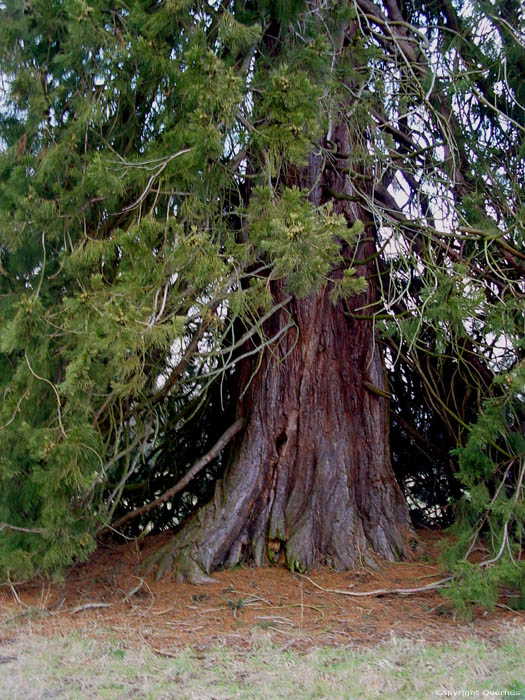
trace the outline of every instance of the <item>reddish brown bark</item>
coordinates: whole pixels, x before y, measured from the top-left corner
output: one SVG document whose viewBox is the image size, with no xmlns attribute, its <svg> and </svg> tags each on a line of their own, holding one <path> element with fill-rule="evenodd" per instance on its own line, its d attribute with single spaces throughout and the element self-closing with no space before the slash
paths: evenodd
<svg viewBox="0 0 525 700">
<path fill-rule="evenodd" d="M 413 535 L 406 504 L 390 465 L 388 398 L 383 361 L 371 321 L 354 319 L 347 313 L 372 303 L 377 297 L 373 263 L 364 264 L 357 270 L 369 279 L 367 293 L 333 305 L 329 297 L 329 286 L 305 299 L 294 299 L 271 318 L 266 327 L 267 337 L 271 337 L 292 318 L 295 325 L 282 339 L 278 346 L 267 350 L 258 372 L 252 378 L 253 365 L 250 360 L 241 370 L 238 384 L 243 388 L 251 377 L 251 382 L 238 407 L 238 417 L 244 417 L 246 429 L 223 479 L 218 483 L 213 501 L 204 507 L 152 564 L 159 563 L 158 575 L 175 565 L 179 580 L 205 581 L 212 570 L 246 561 L 259 565 L 280 556 L 290 568 L 305 570 L 322 563 L 340 570 L 373 563 L 371 551 L 388 560 L 406 556 Z M 307 188 L 315 205 L 333 198 L 335 211 L 344 215 L 350 225 L 358 218 L 366 222 L 366 213 L 356 208 L 351 178 L 347 177 L 348 157 L 335 156 L 329 165 L 313 154 L 307 168 L 288 171 L 288 184 Z M 330 145 L 341 155 L 352 152 L 347 128 L 343 122 L 332 130 Z M 357 260 L 368 260 L 375 250 L 371 224 L 357 250 Z M 273 288 L 276 303 L 286 296 L 281 283 Z"/>
<path fill-rule="evenodd" d="M 306 299 L 292 301 L 289 310 L 299 330 L 290 330 L 281 344 L 267 355 L 237 410 L 248 421 L 235 457 L 218 487 L 214 498 L 178 536 L 164 555 L 162 569 L 177 562 L 179 578 L 198 580 L 218 567 L 249 561 L 259 565 L 277 557 L 282 550 L 287 566 L 304 570 L 322 562 L 340 570 L 371 563 L 371 550 L 389 561 L 407 555 L 407 538 L 411 532 L 408 511 L 390 465 L 388 430 L 388 400 L 371 391 L 371 385 L 386 390 L 382 359 L 369 322 L 348 320 L 341 305 L 333 306 L 325 290 Z M 272 319 L 270 333 L 289 320 L 282 310 Z"/>
<path fill-rule="evenodd" d="M 246 429 L 223 479 L 217 486 L 214 499 L 178 534 L 160 558 L 159 574 L 175 565 L 179 580 L 205 581 L 212 570 L 245 561 L 259 565 L 280 556 L 290 568 L 305 570 L 323 562 L 339 570 L 372 563 L 371 551 L 388 560 L 407 556 L 412 533 L 406 504 L 390 466 L 388 400 L 379 393 L 387 391 L 382 357 L 371 322 L 349 318 L 342 303 L 333 306 L 327 288 L 305 299 L 295 300 L 273 317 L 265 330 L 270 338 L 292 318 L 296 326 L 287 332 L 280 344 L 268 351 L 238 407 L 238 415 L 245 418 Z M 358 308 L 371 298 L 372 284 L 368 294 L 348 300 L 349 308 Z M 240 387 L 246 384 L 254 367 L 247 364 L 241 369 Z M 277 301 L 283 291 L 279 286 L 274 292 Z M 371 244 L 365 244 L 359 255 L 365 255 Z"/>
</svg>

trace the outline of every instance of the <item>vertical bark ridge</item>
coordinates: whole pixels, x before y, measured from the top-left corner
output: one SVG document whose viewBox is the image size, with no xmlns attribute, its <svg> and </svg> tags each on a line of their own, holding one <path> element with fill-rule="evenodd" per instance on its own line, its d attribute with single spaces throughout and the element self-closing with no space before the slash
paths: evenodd
<svg viewBox="0 0 525 700">
<path fill-rule="evenodd" d="M 386 376 L 372 321 L 353 319 L 349 313 L 372 305 L 377 298 L 374 265 L 357 263 L 357 273 L 368 280 L 367 291 L 335 305 L 330 300 L 330 285 L 306 298 L 292 300 L 285 311 L 281 309 L 265 324 L 268 338 L 285 325 L 290 313 L 297 327 L 283 337 L 277 346 L 266 352 L 260 368 L 238 406 L 238 414 L 245 419 L 246 428 L 212 502 L 177 535 L 168 549 L 168 565 L 175 563 L 179 579 L 199 579 L 202 573 L 247 560 L 257 565 L 282 557 L 290 568 L 309 569 L 320 563 L 341 570 L 374 563 L 373 552 L 388 560 L 408 556 L 412 531 L 407 507 L 390 465 L 388 399 L 366 389 L 368 384 L 386 391 Z M 311 152 L 307 167 L 287 169 L 287 184 L 308 190 L 313 204 L 319 206 L 331 199 L 336 213 L 343 215 L 351 226 L 358 218 L 365 223 L 366 234 L 354 251 L 342 248 L 348 260 L 372 260 L 375 250 L 373 222 L 351 197 L 356 194 L 348 170 L 357 165 L 348 158 L 344 168 L 325 168 L 322 156 Z M 342 120 L 333 126 L 330 146 L 342 154 L 351 154 L 352 146 L 348 125 Z M 247 360 L 239 371 L 239 386 L 246 386 L 253 372 L 253 363 Z M 275 303 L 282 301 L 286 294 L 283 281 L 272 285 Z M 333 199 L 332 192 L 344 195 Z"/>
<path fill-rule="evenodd" d="M 340 570 L 373 563 L 372 551 L 388 560 L 409 555 L 407 536 L 411 533 L 408 510 L 390 467 L 388 440 L 388 400 L 365 389 L 365 378 L 385 390 L 385 375 L 379 350 L 372 341 L 373 330 L 367 322 L 347 320 L 341 304 L 331 304 L 328 290 L 291 303 L 290 310 L 300 331 L 298 343 L 292 331 L 266 358 L 237 410 L 247 418 L 245 433 L 211 503 L 176 537 L 170 548 L 180 578 L 193 579 L 195 568 L 208 573 L 219 567 L 246 561 L 259 565 L 281 556 L 290 568 L 306 570 L 323 563 Z M 284 311 L 270 322 L 271 327 L 284 323 Z"/>
</svg>

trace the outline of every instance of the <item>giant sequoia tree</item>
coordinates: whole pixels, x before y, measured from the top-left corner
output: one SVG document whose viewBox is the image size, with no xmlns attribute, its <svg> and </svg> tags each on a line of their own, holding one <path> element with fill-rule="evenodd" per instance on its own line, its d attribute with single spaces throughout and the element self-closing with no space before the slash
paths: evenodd
<svg viewBox="0 0 525 700">
<path fill-rule="evenodd" d="M 388 559 L 407 556 L 415 544 L 405 493 L 421 504 L 426 492 L 419 475 L 431 472 L 437 483 L 453 481 L 466 498 L 457 513 L 462 526 L 456 557 L 462 557 L 488 532 L 494 560 L 509 581 L 519 578 L 523 507 L 523 209 L 521 204 L 524 66 L 519 3 L 405 0 L 193 2 L 188 0 L 29 0 L 6 0 L 1 6 L 1 63 L 5 91 L 1 116 L 0 417 L 0 562 L 5 576 L 25 577 L 40 569 L 54 571 L 92 552 L 95 534 L 114 522 L 155 527 L 156 510 L 177 521 L 211 496 L 152 563 L 161 572 L 174 565 L 179 576 L 201 581 L 216 567 L 282 556 L 290 568 L 306 569 L 319 562 L 341 569 L 372 561 L 372 552 Z M 402 463 L 399 435 L 426 450 L 441 449 L 443 457 L 417 470 Z M 390 459 L 390 423 L 397 434 L 399 487 Z"/>
</svg>

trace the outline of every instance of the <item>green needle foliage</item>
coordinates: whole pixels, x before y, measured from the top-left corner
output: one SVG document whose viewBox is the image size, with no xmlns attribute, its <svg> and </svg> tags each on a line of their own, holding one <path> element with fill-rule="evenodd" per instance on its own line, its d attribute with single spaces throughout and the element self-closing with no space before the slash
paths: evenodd
<svg viewBox="0 0 525 700">
<path fill-rule="evenodd" d="M 374 235 L 377 300 L 357 314 L 375 320 L 392 371 L 393 455 L 407 494 L 418 508 L 434 504 L 434 518 L 453 511 L 458 539 L 446 562 L 458 576 L 449 594 L 466 609 L 469 599 L 493 603 L 500 583 L 525 586 L 522 556 L 525 424 L 523 185 L 524 83 L 522 13 L 518 2 L 370 2 L 130 0 L 4 0 L 0 5 L 0 64 L 4 88 L 0 127 L 0 576 L 20 581 L 42 571 L 57 574 L 94 551 L 96 533 L 123 514 L 163 493 L 219 436 L 209 427 L 206 406 L 228 418 L 229 381 L 249 338 L 253 354 L 272 347 L 294 322 L 269 338 L 263 325 L 276 309 L 270 286 L 279 281 L 290 296 L 305 296 L 330 284 L 334 304 L 362 291 L 368 282 L 357 274 L 356 244 Z M 293 176 L 313 158 L 349 178 L 352 194 L 328 191 L 317 208 Z M 349 226 L 332 208 L 342 198 L 358 205 L 369 223 Z M 336 153 L 331 136 L 338 123 L 346 123 L 353 138 L 349 153 Z M 464 560 L 481 543 L 490 550 L 481 569 Z M 402 460 L 407 443 L 419 451 L 421 464 Z M 176 514 L 187 515 L 200 498 L 193 494 Z M 435 500 L 427 490 L 430 476 L 442 493 Z M 199 435 L 203 436 L 193 453 L 185 435 Z M 202 472 L 203 492 L 216 473 Z"/>
<path fill-rule="evenodd" d="M 316 211 L 297 188 L 275 192 L 263 184 L 282 163 L 301 165 L 321 131 L 321 79 L 326 58 L 293 46 L 289 57 L 296 67 L 283 63 L 269 74 L 263 66 L 254 72 L 251 61 L 261 38 L 264 13 L 240 23 L 229 10 L 183 3 L 107 3 L 77 2 L 9 3 L 2 8 L 1 64 L 7 91 L 2 117 L 1 202 L 1 387 L 3 391 L 0 476 L 3 484 L 0 521 L 15 526 L 2 533 L 2 570 L 24 578 L 40 568 L 53 571 L 93 551 L 95 527 L 109 521 L 125 482 L 166 427 L 162 404 L 169 394 L 204 398 L 209 383 L 229 364 L 220 351 L 236 320 L 262 334 L 257 319 L 272 306 L 267 277 L 287 279 L 291 293 L 305 294 L 323 283 L 340 254 L 338 239 L 353 240 L 344 222 L 327 207 Z M 240 191 L 247 153 L 268 168 L 247 207 Z M 251 93 L 264 91 L 264 97 L 248 117 L 260 125 L 252 130 L 243 125 Z M 104 485 L 117 479 L 121 482 L 109 497 Z M 198 352 L 200 360 L 188 376 L 189 362 Z"/>
</svg>

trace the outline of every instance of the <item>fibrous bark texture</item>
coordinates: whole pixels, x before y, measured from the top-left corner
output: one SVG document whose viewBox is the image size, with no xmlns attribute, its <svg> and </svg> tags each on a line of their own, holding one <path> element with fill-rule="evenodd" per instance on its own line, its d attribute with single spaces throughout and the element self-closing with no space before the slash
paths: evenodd
<svg viewBox="0 0 525 700">
<path fill-rule="evenodd" d="M 272 316 L 265 328 L 267 337 L 273 337 L 291 320 L 295 324 L 277 345 L 267 349 L 257 373 L 251 360 L 245 361 L 239 372 L 239 387 L 248 387 L 238 405 L 238 417 L 244 417 L 246 428 L 222 480 L 218 483 L 213 501 L 204 507 L 152 564 L 159 563 L 158 575 L 175 565 L 179 580 L 205 581 L 212 570 L 246 561 L 258 564 L 282 558 L 291 569 L 307 570 L 317 564 L 326 564 L 340 571 L 374 563 L 371 551 L 388 560 L 407 556 L 413 534 L 406 503 L 391 468 L 389 445 L 389 407 L 383 359 L 371 321 L 360 317 L 360 309 L 372 307 L 377 298 L 376 271 L 372 262 L 375 253 L 374 228 L 366 212 L 357 208 L 351 179 L 347 175 L 352 144 L 347 123 L 341 122 L 332 128 L 330 142 L 336 156 L 330 164 L 312 152 L 308 165 L 300 169 L 288 168 L 288 184 L 307 189 L 315 206 L 331 200 L 337 213 L 344 215 L 350 226 L 357 218 L 366 223 L 365 233 L 354 251 L 345 250 L 360 275 L 368 278 L 367 292 L 334 305 L 330 298 L 330 285 L 306 298 L 292 300 L 289 305 Z M 281 283 L 272 286 L 276 304 L 286 297 Z"/>
<path fill-rule="evenodd" d="M 217 486 L 214 498 L 176 537 L 165 554 L 162 569 L 175 563 L 179 579 L 199 580 L 219 566 L 231 566 L 243 560 L 259 565 L 281 556 L 290 568 L 305 570 L 322 563 L 340 570 L 371 563 L 371 550 L 387 560 L 405 556 L 411 530 L 407 508 L 390 466 L 388 426 L 388 399 L 379 394 L 386 390 L 384 367 L 369 321 L 348 320 L 341 305 L 333 306 L 326 289 L 305 299 L 292 301 L 288 309 L 275 315 L 267 331 L 270 336 L 292 318 L 297 326 L 289 331 L 280 345 L 269 351 L 237 409 L 246 419 L 246 429 L 222 481 Z"/>
</svg>

